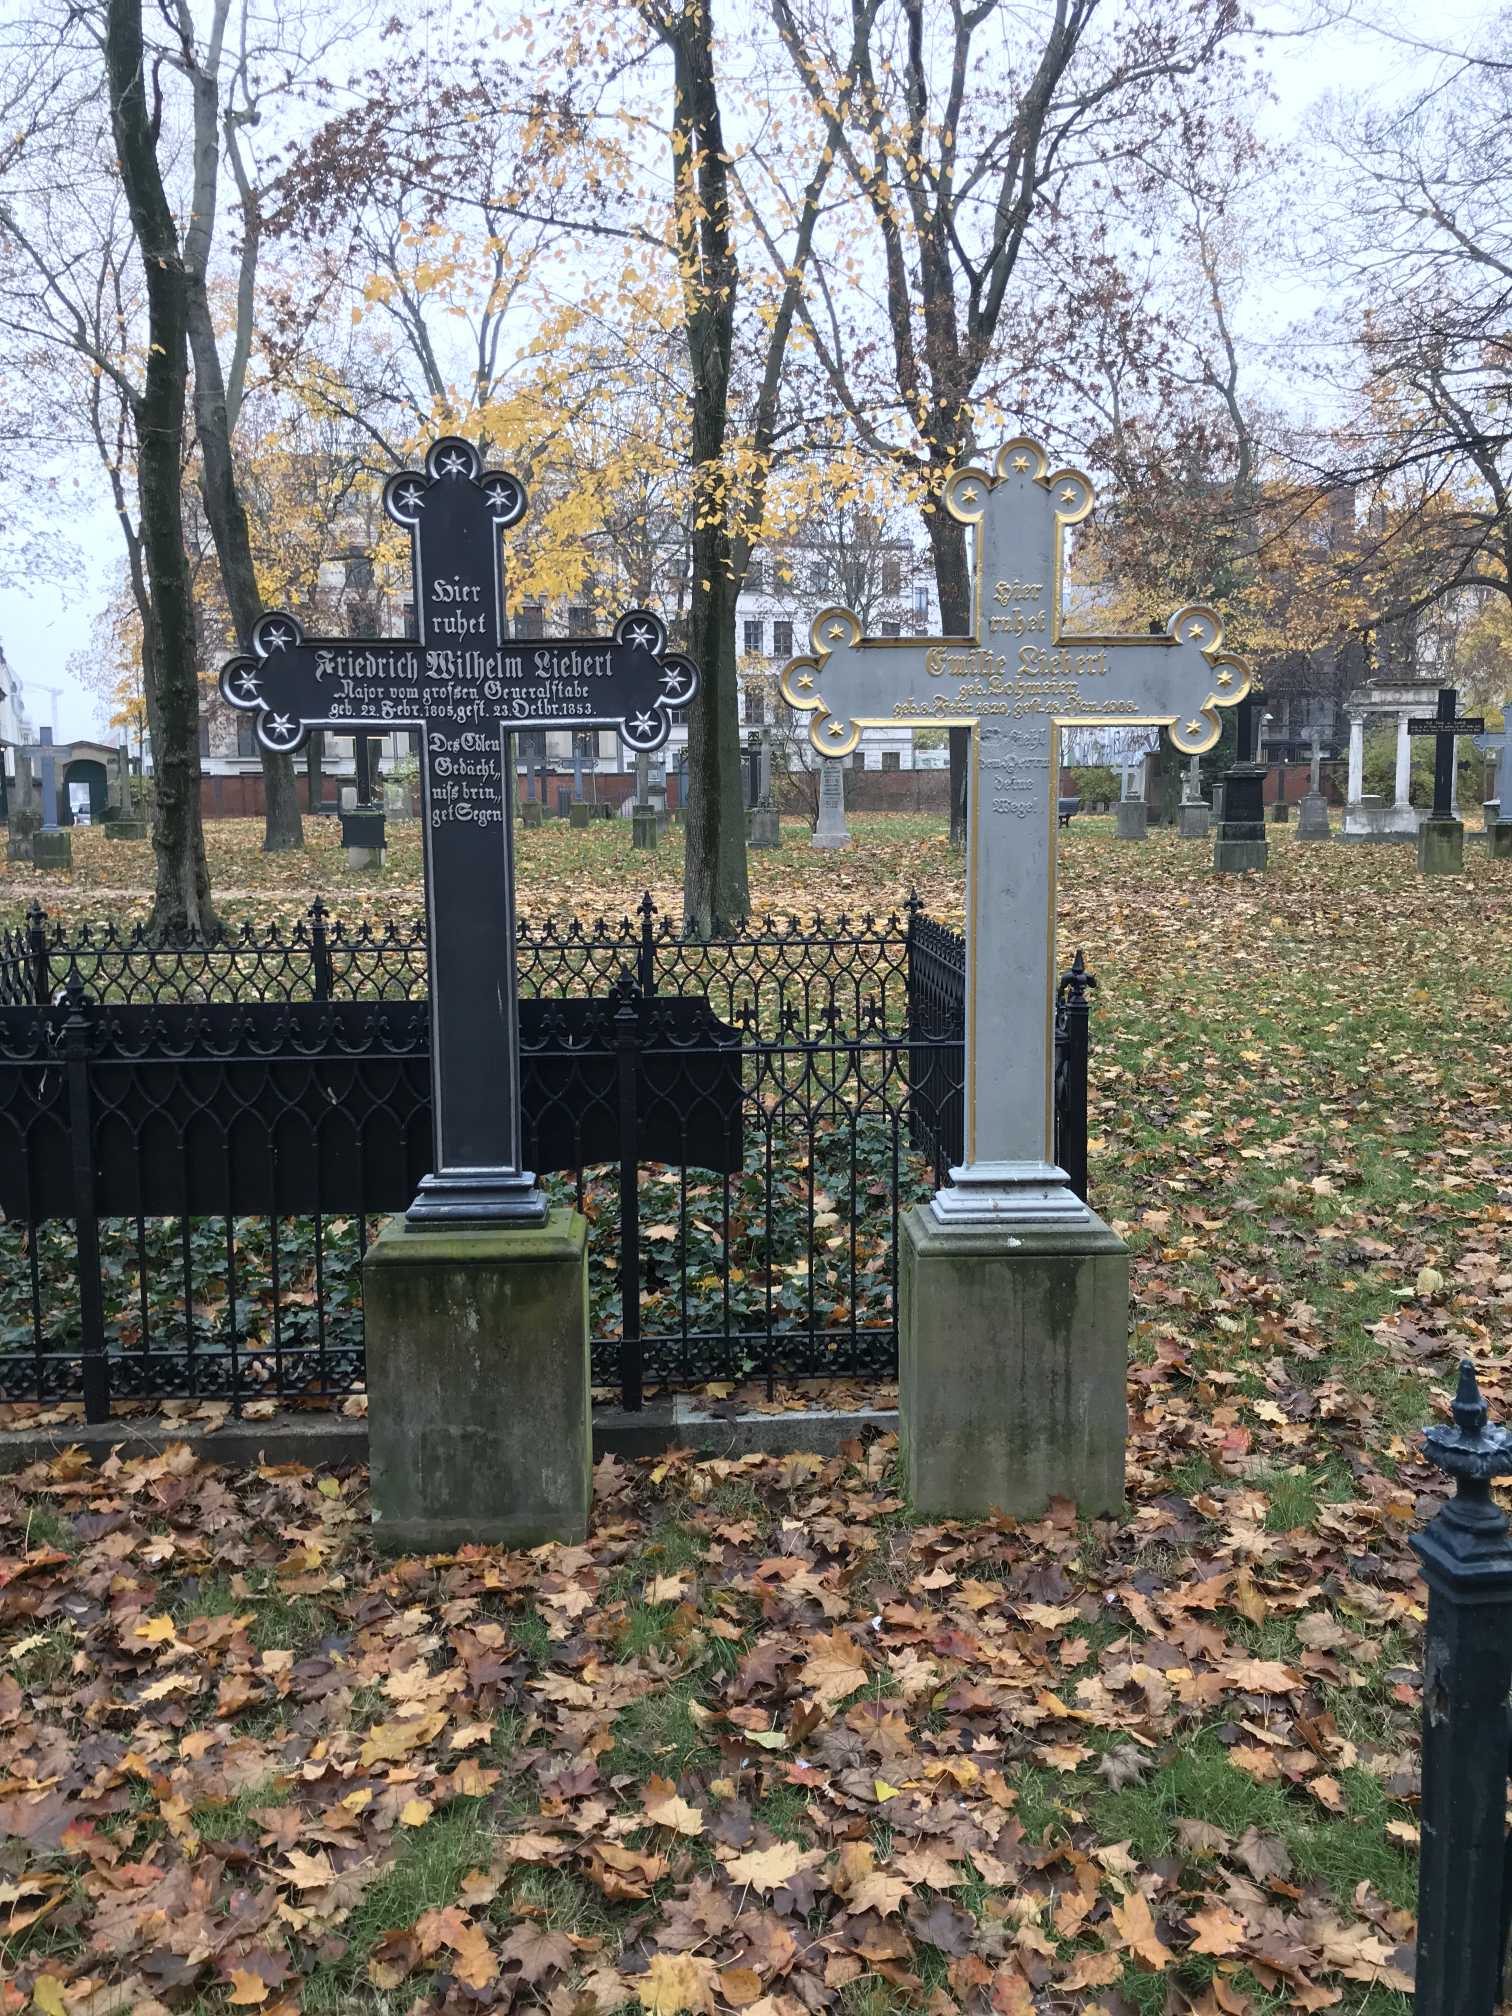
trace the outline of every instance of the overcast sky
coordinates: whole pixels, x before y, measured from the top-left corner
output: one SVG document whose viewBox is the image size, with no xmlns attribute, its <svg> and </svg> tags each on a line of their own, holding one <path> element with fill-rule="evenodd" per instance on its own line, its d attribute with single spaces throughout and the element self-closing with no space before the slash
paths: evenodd
<svg viewBox="0 0 1512 2016">
<path fill-rule="evenodd" d="M 67 671 L 69 658 L 85 648 L 120 555 L 120 533 L 102 495 L 92 508 L 86 503 L 67 515 L 61 529 L 74 544 L 79 562 L 61 581 L 13 578 L 0 582 L 0 639 L 13 676 L 20 681 L 27 711 L 38 726 L 54 719 L 60 739 L 97 733 L 99 704 Z M 1306 134 L 1320 100 L 1328 92 L 1395 95 L 1432 74 L 1432 59 L 1353 20 L 1341 22 L 1303 40 L 1273 39 L 1264 48 L 1278 100 L 1265 121 L 1272 138 L 1285 141 Z M 1314 313 L 1323 301 L 1314 275 L 1279 274 L 1266 318 L 1269 332 Z M 1436 0 L 1430 25 L 1434 34 L 1462 45 L 1492 12 L 1492 0 Z M 1261 0 L 1255 11 L 1259 27 L 1285 31 L 1303 11 L 1302 0 Z M 1372 14 L 1423 29 L 1425 11 L 1411 3 L 1392 8 L 1362 0 Z M 75 473 L 81 493 L 87 500 L 95 471 L 83 468 Z M 45 688 L 59 688 L 55 702 Z"/>
</svg>

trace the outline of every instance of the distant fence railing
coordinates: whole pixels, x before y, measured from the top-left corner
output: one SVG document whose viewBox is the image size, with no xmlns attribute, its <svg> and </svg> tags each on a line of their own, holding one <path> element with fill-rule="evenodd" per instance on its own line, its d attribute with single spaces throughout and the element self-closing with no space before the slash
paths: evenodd
<svg viewBox="0 0 1512 2016">
<path fill-rule="evenodd" d="M 87 1419 L 107 1419 L 113 1401 L 192 1397 L 329 1402 L 362 1386 L 361 1260 L 375 1219 L 405 1207 L 431 1160 L 427 947 L 423 924 L 341 927 L 317 903 L 301 922 L 164 945 L 115 927 L 69 929 L 35 911 L 0 942 L 0 1401 L 82 1400 Z M 592 1349 L 596 1390 L 635 1408 L 646 1392 L 721 1382 L 888 1378 L 895 1369 L 898 1215 L 930 1194 L 960 1155 L 964 967 L 960 939 L 910 903 L 900 917 L 768 922 L 708 944 L 683 938 L 647 899 L 631 919 L 522 925 L 518 943 L 525 1157 L 589 1221 Z M 1085 1194 L 1087 1012 L 1084 986 L 1063 998 L 1057 1017 L 1057 1153 Z"/>
</svg>

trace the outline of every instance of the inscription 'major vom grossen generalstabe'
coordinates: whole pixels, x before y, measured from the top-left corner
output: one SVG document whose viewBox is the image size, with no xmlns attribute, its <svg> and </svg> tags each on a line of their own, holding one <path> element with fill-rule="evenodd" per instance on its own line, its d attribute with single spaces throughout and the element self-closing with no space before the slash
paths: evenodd
<svg viewBox="0 0 1512 2016">
<path fill-rule="evenodd" d="M 512 731 L 609 727 L 635 753 L 657 750 L 699 689 L 699 671 L 691 659 L 667 648 L 666 628 L 654 612 L 630 609 L 602 636 L 526 641 L 507 636 L 502 534 L 526 514 L 526 492 L 516 476 L 486 467 L 472 443 L 447 437 L 428 450 L 424 471 L 401 471 L 384 486 L 384 509 L 410 535 L 416 637 L 389 639 L 309 637 L 288 613 L 266 612 L 253 627 L 249 651 L 228 661 L 219 682 L 227 703 L 255 717 L 257 740 L 269 751 L 293 752 L 316 728 L 346 733 L 408 728 L 420 736 L 426 891 L 430 928 L 430 997 L 436 1166 L 407 1215 L 417 1225 L 539 1220 L 545 1206 L 530 1174 L 520 1170 L 518 1032 L 515 1000 L 513 842 L 507 792 Z"/>
</svg>

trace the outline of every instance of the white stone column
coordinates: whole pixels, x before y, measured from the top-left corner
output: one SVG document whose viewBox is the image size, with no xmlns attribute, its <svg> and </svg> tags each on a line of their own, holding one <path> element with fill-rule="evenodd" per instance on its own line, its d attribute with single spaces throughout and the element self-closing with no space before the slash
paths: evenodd
<svg viewBox="0 0 1512 2016">
<path fill-rule="evenodd" d="M 1358 804 L 1363 792 L 1363 748 L 1364 716 L 1356 713 L 1349 716 L 1347 792 L 1348 802 L 1352 805 Z"/>
<path fill-rule="evenodd" d="M 1408 728 L 1410 716 L 1405 712 L 1398 715 L 1394 797 L 1394 809 L 1406 810 L 1410 803 L 1411 757 L 1411 741 Z"/>
</svg>

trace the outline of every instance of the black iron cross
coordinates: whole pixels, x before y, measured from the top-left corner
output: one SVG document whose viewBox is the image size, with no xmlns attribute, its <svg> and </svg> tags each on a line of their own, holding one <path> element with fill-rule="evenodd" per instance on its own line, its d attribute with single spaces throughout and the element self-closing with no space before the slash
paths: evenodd
<svg viewBox="0 0 1512 2016">
<path fill-rule="evenodd" d="M 657 749 L 698 688 L 698 668 L 685 656 L 668 652 L 661 619 L 638 609 L 621 617 L 610 636 L 510 642 L 506 636 L 500 532 L 524 517 L 527 496 L 518 478 L 485 468 L 471 443 L 443 437 L 428 452 L 424 473 L 401 472 L 385 484 L 384 509 L 411 534 L 417 636 L 412 639 L 306 638 L 294 617 L 266 612 L 253 628 L 251 653 L 227 662 L 219 686 L 229 705 L 255 714 L 257 739 L 270 750 L 295 751 L 311 730 L 420 730 L 425 881 L 429 926 L 435 1172 L 425 1177 L 406 1217 L 417 1227 L 540 1221 L 545 1202 L 521 1156 L 512 822 L 508 788 L 511 731 L 613 727 L 632 752 Z"/>
<path fill-rule="evenodd" d="M 1457 736 L 1478 735 L 1484 731 L 1484 717 L 1461 717 L 1457 715 L 1457 688 L 1439 688 L 1436 717 L 1413 718 L 1408 721 L 1408 732 L 1411 737 L 1435 736 L 1436 740 L 1435 757 L 1433 819 L 1446 819 L 1452 816 L 1453 784 Z"/>
</svg>

